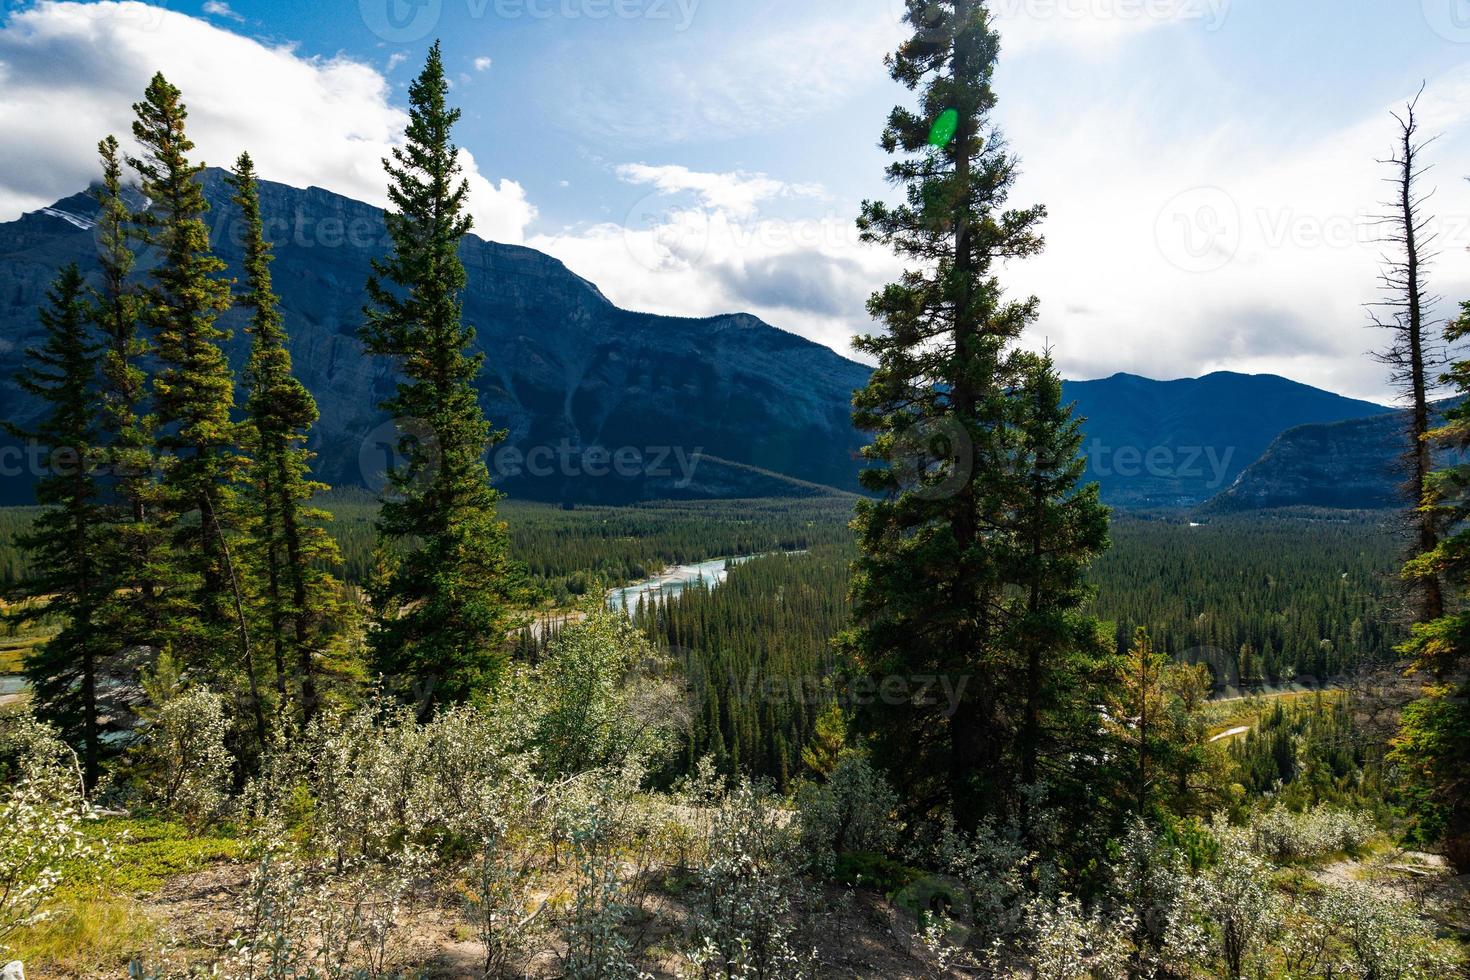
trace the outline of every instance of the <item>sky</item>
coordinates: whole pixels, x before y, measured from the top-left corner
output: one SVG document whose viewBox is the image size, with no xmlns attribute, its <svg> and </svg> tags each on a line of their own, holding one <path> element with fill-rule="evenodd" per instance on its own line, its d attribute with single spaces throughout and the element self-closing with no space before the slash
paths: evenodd
<svg viewBox="0 0 1470 980">
<path fill-rule="evenodd" d="M 402 135 L 408 86 L 434 37 L 441 38 L 463 119 L 458 130 L 478 234 L 555 254 L 622 307 L 691 317 L 742 310 L 850 355 L 850 337 L 873 329 L 864 300 L 902 268 L 892 256 L 858 242 L 853 222 L 864 199 L 892 197 L 878 140 L 889 108 L 909 95 L 888 77 L 882 58 L 903 37 L 902 0 L 177 0 L 164 3 L 0 1 L 0 221 L 77 192 L 93 178 L 95 141 L 110 131 L 126 135 L 131 105 L 156 69 L 183 89 L 200 157 L 221 166 L 248 148 L 264 177 L 384 203 L 380 158 Z M 1425 153 L 1439 257 L 1431 269 L 1441 318 L 1470 295 L 1470 18 L 1459 0 L 993 0 L 1002 40 L 997 119 L 1024 168 L 1011 200 L 1048 206 L 1046 253 L 1001 271 L 1008 289 L 1041 298 L 1041 316 L 1025 343 L 1051 347 L 1065 376 L 1090 379 L 1124 371 L 1166 379 L 1226 370 L 1275 373 L 1357 397 L 1389 400 L 1382 367 L 1364 355 L 1385 340 L 1367 326 L 1384 248 L 1374 238 L 1397 123 L 1390 114 L 1426 86 L 1419 109 L 1426 135 L 1440 135 Z"/>
</svg>

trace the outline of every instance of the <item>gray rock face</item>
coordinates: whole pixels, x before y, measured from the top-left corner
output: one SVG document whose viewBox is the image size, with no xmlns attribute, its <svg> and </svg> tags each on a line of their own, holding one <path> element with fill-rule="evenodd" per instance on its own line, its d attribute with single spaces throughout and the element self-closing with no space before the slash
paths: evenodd
<svg viewBox="0 0 1470 980">
<path fill-rule="evenodd" d="M 611 304 L 596 287 L 543 253 L 468 237 L 460 250 L 469 275 L 463 306 L 485 360 L 480 385 L 482 404 L 492 424 L 509 435 L 491 461 L 499 484 L 513 494 L 534 499 L 617 502 L 650 496 L 703 496 L 708 489 L 694 480 L 679 488 L 678 456 L 706 455 L 813 483 L 856 489 L 854 454 L 863 441 L 848 419 L 852 391 L 866 382 L 867 368 L 746 314 L 684 319 L 629 312 Z M 262 181 L 262 207 L 275 248 L 274 278 L 291 335 L 296 371 L 317 399 L 323 416 L 313 438 L 321 478 L 338 485 L 375 484 L 394 436 L 377 404 L 390 393 L 395 379 L 384 359 L 365 356 L 357 339 L 371 260 L 388 251 L 380 210 L 318 188 L 300 189 Z M 39 337 L 36 310 L 58 268 L 74 260 L 91 274 L 97 266 L 90 220 L 98 208 L 85 194 L 0 226 L 0 414 L 27 422 L 35 408 L 12 381 L 26 347 Z M 209 169 L 204 175 L 214 247 L 240 279 L 240 225 L 221 171 Z M 0 503 L 27 500 L 30 482 L 11 465 L 0 480 Z M 221 321 L 235 331 L 229 347 L 232 364 L 243 365 L 250 345 L 238 310 Z M 722 472 L 719 488 L 742 496 L 747 494 L 738 468 Z M 15 461 L 14 444 L 0 440 L 0 467 Z"/>
<path fill-rule="evenodd" d="M 1401 508 L 1406 505 L 1403 487 L 1406 477 L 1403 460 L 1410 446 L 1405 413 L 1394 413 L 1336 423 L 1298 426 L 1281 434 L 1257 461 L 1243 471 L 1230 487 L 1207 504 L 1208 510 L 1237 511 L 1293 506 L 1351 509 Z M 1439 453 L 1439 463 L 1448 462 L 1448 454 Z M 1455 402 L 1441 402 L 1440 411 Z"/>
<path fill-rule="evenodd" d="M 23 965 L 20 961 L 11 961 L 0 968 L 0 980 L 25 980 Z"/>
</svg>

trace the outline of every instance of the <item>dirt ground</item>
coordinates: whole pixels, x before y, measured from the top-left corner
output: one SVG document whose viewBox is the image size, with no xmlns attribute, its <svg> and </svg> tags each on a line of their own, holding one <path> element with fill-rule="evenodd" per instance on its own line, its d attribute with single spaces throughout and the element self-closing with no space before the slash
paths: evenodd
<svg viewBox="0 0 1470 980">
<path fill-rule="evenodd" d="M 895 980 L 918 980 L 935 975 L 907 949 L 904 917 L 878 895 L 827 890 L 817 901 L 823 908 L 813 916 L 814 927 L 807 939 L 817 950 L 823 977 Z M 145 912 L 159 924 L 168 949 L 162 960 L 170 967 L 205 966 L 223 952 L 235 927 L 234 913 L 240 894 L 247 885 L 251 867 L 241 864 L 220 864 L 170 880 L 160 891 L 141 900 Z M 424 980 L 484 980 L 483 953 L 467 920 L 454 907 L 452 896 L 420 894 L 401 917 L 393 940 L 392 961 L 398 972 Z M 686 912 L 675 898 L 653 891 L 638 923 L 641 941 L 656 950 L 671 950 Z M 558 950 L 548 946 L 527 949 L 516 975 L 532 979 L 559 975 Z M 672 955 L 653 972 L 661 980 L 677 977 Z"/>
</svg>

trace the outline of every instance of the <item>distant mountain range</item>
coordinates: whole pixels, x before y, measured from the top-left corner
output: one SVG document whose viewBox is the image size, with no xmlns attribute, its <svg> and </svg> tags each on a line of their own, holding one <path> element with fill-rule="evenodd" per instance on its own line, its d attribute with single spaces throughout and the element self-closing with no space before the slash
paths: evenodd
<svg viewBox="0 0 1470 980">
<path fill-rule="evenodd" d="M 497 483 L 516 497 L 563 502 L 628 502 L 642 499 L 798 495 L 857 491 L 858 451 L 867 439 L 849 424 L 851 393 L 866 382 L 869 368 L 744 313 L 691 320 L 632 312 L 615 307 L 596 287 L 544 253 L 470 237 L 460 249 L 469 276 L 464 309 L 486 357 L 480 388 L 485 413 L 509 437 L 491 459 Z M 1390 410 L 1276 377 L 1218 373 L 1203 378 L 1163 382 L 1127 375 L 1065 385 L 1086 421 L 1089 476 L 1099 481 L 1108 502 L 1125 507 L 1193 507 L 1232 487 L 1285 430 L 1381 415 Z M 277 256 L 273 274 L 289 329 L 297 371 L 318 400 L 323 415 L 313 439 L 322 478 L 337 485 L 379 486 L 395 431 L 377 405 L 391 389 L 394 377 L 384 360 L 365 356 L 356 337 L 371 260 L 387 250 L 380 210 L 324 190 L 262 182 L 262 204 Z M 95 272 L 94 201 L 81 193 L 0 226 L 0 416 L 26 424 L 37 407 L 13 382 L 25 349 L 39 338 L 36 310 L 57 270 L 70 261 Z M 241 278 L 238 218 L 220 169 L 203 173 L 215 249 Z M 4 436 L 0 443 L 0 503 L 27 502 L 33 480 L 22 448 Z M 239 312 L 222 321 L 236 330 L 228 353 L 238 366 L 249 347 Z"/>
<path fill-rule="evenodd" d="M 1295 506 L 1330 508 L 1375 509 L 1404 506 L 1405 458 L 1410 445 L 1407 414 L 1401 411 L 1335 423 L 1297 426 L 1281 434 L 1258 460 L 1245 469 L 1229 488 L 1209 502 L 1205 509 L 1213 513 Z M 1440 411 L 1459 399 L 1439 402 Z M 1440 451 L 1440 463 L 1448 461 L 1449 453 Z"/>
<path fill-rule="evenodd" d="M 1314 423 L 1329 423 L 1386 413 L 1391 410 L 1374 403 L 1347 398 L 1276 376 L 1218 372 L 1201 378 L 1161 382 L 1123 373 L 1104 380 L 1067 383 L 1064 395 L 1076 402 L 1078 414 L 1086 418 L 1084 451 L 1089 458 L 1089 477 L 1100 482 L 1107 500 L 1116 506 L 1190 507 L 1208 500 L 1230 486 L 1287 428 Z"/>
</svg>

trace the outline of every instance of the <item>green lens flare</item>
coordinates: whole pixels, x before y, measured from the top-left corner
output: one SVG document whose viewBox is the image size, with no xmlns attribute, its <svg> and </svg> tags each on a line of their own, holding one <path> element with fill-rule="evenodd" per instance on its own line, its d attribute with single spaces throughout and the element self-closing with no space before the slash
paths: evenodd
<svg viewBox="0 0 1470 980">
<path fill-rule="evenodd" d="M 930 145 L 939 148 L 945 147 L 955 138 L 959 125 L 959 114 L 956 109 L 950 108 L 941 113 L 935 121 L 931 129 L 929 140 Z"/>
</svg>

